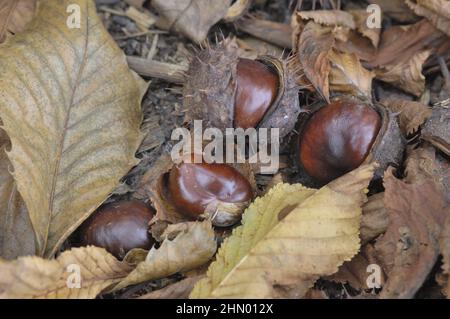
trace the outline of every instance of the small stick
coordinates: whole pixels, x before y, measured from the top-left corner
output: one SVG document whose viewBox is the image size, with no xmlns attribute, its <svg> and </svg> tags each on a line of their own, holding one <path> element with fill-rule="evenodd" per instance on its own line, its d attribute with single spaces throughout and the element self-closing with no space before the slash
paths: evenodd
<svg viewBox="0 0 450 319">
<path fill-rule="evenodd" d="M 187 67 L 175 64 L 160 62 L 152 60 L 148 60 L 144 58 L 132 56 L 127 56 L 127 59 L 129 67 L 142 76 L 151 77 L 162 79 L 172 83 L 181 84 L 185 83 L 185 74 L 187 71 Z"/>
<path fill-rule="evenodd" d="M 274 44 L 283 48 L 287 48 L 291 49 L 292 45 L 291 41 L 292 29 L 290 25 L 271 21 L 253 18 L 242 18 L 236 22 L 236 26 L 241 30 L 255 37 L 267 42 Z"/>
</svg>

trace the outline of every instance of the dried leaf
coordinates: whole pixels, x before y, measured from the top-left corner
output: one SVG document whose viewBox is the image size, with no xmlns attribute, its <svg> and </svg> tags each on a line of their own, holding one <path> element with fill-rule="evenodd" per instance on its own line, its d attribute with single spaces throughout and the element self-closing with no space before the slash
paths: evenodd
<svg viewBox="0 0 450 319">
<path fill-rule="evenodd" d="M 176 273 L 190 270 L 200 266 L 210 260 L 216 251 L 217 247 L 214 237 L 214 233 L 210 221 L 202 222 L 190 222 L 188 228 L 183 232 L 178 235 L 172 240 L 164 240 L 162 244 L 158 249 L 152 248 L 143 262 L 139 263 L 135 269 L 113 289 L 118 290 L 130 285 L 142 282 L 165 277 L 172 275 Z"/>
<path fill-rule="evenodd" d="M 14 34 L 23 31 L 28 23 L 33 19 L 35 13 L 36 5 L 36 0 L 2 0 L 0 3 L 0 44 L 6 39 L 7 34 Z"/>
<path fill-rule="evenodd" d="M 365 198 L 362 190 L 366 187 L 373 174 L 373 166 L 364 166 L 350 173 L 317 191 L 299 185 L 279 184 L 273 188 L 263 197 L 257 198 L 244 214 L 242 225 L 234 230 L 232 236 L 225 240 L 207 272 L 207 277 L 198 283 L 191 294 L 190 298 L 262 298 L 303 297 L 319 277 L 334 273 L 342 263 L 355 255 L 359 248 L 359 226 L 361 214 L 361 205 Z"/>
<path fill-rule="evenodd" d="M 432 115 L 428 120 L 423 127 L 421 134 L 421 138 L 429 142 L 434 146 L 449 156 L 450 156 L 450 113 L 448 109 L 443 107 L 435 106 L 432 111 Z"/>
<path fill-rule="evenodd" d="M 355 21 L 357 31 L 370 40 L 374 47 L 378 47 L 378 46 L 380 39 L 381 28 L 369 28 L 367 24 L 367 19 L 370 17 L 371 13 L 365 10 L 353 10 L 348 13 L 352 14 Z"/>
<path fill-rule="evenodd" d="M 417 15 L 425 17 L 430 20 L 433 25 L 437 28 L 445 33 L 450 37 L 450 1 L 446 0 L 405 0 L 406 3 Z"/>
<path fill-rule="evenodd" d="M 170 285 L 158 290 L 150 292 L 150 293 L 140 296 L 139 299 L 187 299 L 190 293 L 194 286 L 198 281 L 205 276 L 202 275 L 186 278 L 176 283 Z"/>
<path fill-rule="evenodd" d="M 443 272 L 446 276 L 446 286 L 443 287 L 443 291 L 449 300 L 450 296 L 450 279 L 449 281 L 450 275 L 450 212 L 447 217 L 446 222 L 442 231 L 440 238 L 440 251 L 443 258 L 443 267 L 442 265 Z"/>
<path fill-rule="evenodd" d="M 106 288 L 115 283 L 128 274 L 132 268 L 127 264 L 120 262 L 102 248 L 90 247 L 75 248 L 64 252 L 56 259 L 46 260 L 36 256 L 21 257 L 13 261 L 0 261 L 0 298 L 44 298 L 49 299 L 58 298 L 62 299 L 71 298 L 94 298 Z M 79 272 L 80 276 L 78 282 L 76 276 Z M 81 284 L 79 288 L 75 288 L 77 283 Z"/>
<path fill-rule="evenodd" d="M 141 140 L 139 128 L 142 118 L 140 107 L 143 86 L 128 68 L 124 55 L 104 28 L 95 11 L 94 2 L 87 0 L 73 0 L 55 1 L 45 0 L 40 2 L 38 15 L 26 33 L 19 34 L 3 45 L 0 51 L 0 112 L 5 129 L 11 139 L 12 149 L 8 154 L 14 169 L 14 175 L 19 190 L 27 206 L 36 235 L 37 253 L 49 257 L 53 255 L 61 244 L 107 197 L 117 186 L 121 177 L 138 162 L 134 154 Z M 78 4 L 81 9 L 81 29 L 67 29 L 65 11 L 69 4 Z"/>
<path fill-rule="evenodd" d="M 227 13 L 232 1 L 230 0 L 219 1 L 203 0 L 153 0 L 152 5 L 162 18 L 164 18 L 169 29 L 179 32 L 196 42 L 199 43 L 205 40 L 210 28 L 224 17 Z"/>
<path fill-rule="evenodd" d="M 329 28 L 323 27 L 311 21 L 306 24 L 306 25 L 300 36 L 297 49 L 298 51 L 298 59 L 307 78 L 320 94 L 329 102 L 329 83 L 328 79 L 331 68 L 329 58 L 334 42 L 335 42 L 334 37 Z"/>
<path fill-rule="evenodd" d="M 381 102 L 389 109 L 395 113 L 399 113 L 399 122 L 400 128 L 405 136 L 409 135 L 416 132 L 423 123 L 431 116 L 432 110 L 423 104 L 419 102 L 403 100 L 387 98 Z"/>
<path fill-rule="evenodd" d="M 251 7 L 253 0 L 236 0 L 229 8 L 227 11 L 225 18 L 224 16 L 224 21 L 228 22 L 232 22 L 235 21 L 244 15 L 248 10 Z"/>
<path fill-rule="evenodd" d="M 33 229 L 28 214 L 26 207 L 17 189 L 15 181 L 9 171 L 11 165 L 5 151 L 5 145 L 0 148 L 0 257 L 7 259 L 14 259 L 20 256 L 35 254 L 35 242 Z"/>
<path fill-rule="evenodd" d="M 387 66 L 381 69 L 377 70 L 376 69 L 377 79 L 394 85 L 403 90 L 416 96 L 421 96 L 425 89 L 425 78 L 422 72 L 423 65 L 431 54 L 431 51 L 422 51 L 413 56 L 409 61 L 395 65 Z"/>
<path fill-rule="evenodd" d="M 387 281 L 381 293 L 380 298 L 412 298 L 424 282 L 435 263 L 439 253 L 438 240 L 443 223 L 449 211 L 449 207 L 441 188 L 427 172 L 417 169 L 410 170 L 421 176 L 417 177 L 410 172 L 404 180 L 399 180 L 392 175 L 392 168 L 386 171 L 384 179 L 385 195 L 385 206 L 389 214 L 390 224 L 386 232 L 376 243 L 375 247 L 378 253 L 378 257 L 388 277 Z M 407 163 L 408 168 L 420 165 L 415 158 Z"/>
<path fill-rule="evenodd" d="M 369 197 L 367 203 L 364 204 L 363 208 L 363 214 L 361 224 L 360 232 L 360 236 L 362 244 L 364 244 L 376 238 L 381 234 L 385 232 L 389 224 L 389 216 L 384 205 L 384 193 L 379 193 Z"/>
<path fill-rule="evenodd" d="M 356 27 L 354 16 L 350 13 L 345 11 L 337 10 L 315 10 L 311 11 L 297 11 L 297 16 L 304 20 L 312 20 L 317 23 L 329 26 L 341 26 L 346 27 L 350 29 L 355 29 Z"/>
<path fill-rule="evenodd" d="M 355 95 L 359 95 L 367 98 L 371 98 L 372 85 L 372 81 L 375 75 L 374 73 L 364 68 L 355 54 L 342 53 L 332 50 L 329 56 L 329 59 L 331 63 L 331 71 L 329 77 L 329 83 L 331 91 L 336 91 L 348 93 Z"/>
<path fill-rule="evenodd" d="M 369 0 L 370 3 L 379 5 L 384 16 L 392 18 L 401 22 L 413 22 L 417 20 L 417 16 L 409 9 L 404 0 Z"/>
</svg>

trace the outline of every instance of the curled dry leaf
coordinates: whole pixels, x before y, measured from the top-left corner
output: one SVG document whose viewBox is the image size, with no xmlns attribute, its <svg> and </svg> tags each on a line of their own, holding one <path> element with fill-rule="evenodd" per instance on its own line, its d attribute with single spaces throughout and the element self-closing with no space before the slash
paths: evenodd
<svg viewBox="0 0 450 319">
<path fill-rule="evenodd" d="M 224 18 L 224 21 L 228 22 L 232 22 L 238 19 L 244 15 L 253 3 L 253 0 L 237 0 L 229 7 L 227 12 Z"/>
<path fill-rule="evenodd" d="M 381 234 L 385 232 L 389 224 L 389 216 L 384 205 L 384 193 L 379 193 L 368 197 L 367 203 L 365 203 L 362 209 L 363 214 L 362 219 L 360 232 L 360 236 L 362 244 L 364 244 L 376 238 Z"/>
<path fill-rule="evenodd" d="M 94 298 L 106 288 L 117 282 L 128 274 L 133 269 L 128 264 L 120 262 L 105 250 L 97 247 L 89 246 L 88 247 L 76 248 L 63 252 L 57 259 L 46 260 L 36 256 L 21 257 L 13 261 L 0 261 L 0 298 L 83 298 Z M 80 270 L 81 281 L 77 281 L 74 272 Z M 74 288 L 77 284 L 81 284 L 79 288 Z"/>
<path fill-rule="evenodd" d="M 429 142 L 434 146 L 449 156 L 450 156 L 450 113 L 448 109 L 440 106 L 435 106 L 432 111 L 431 116 L 425 124 L 422 130 L 421 135 L 422 139 Z"/>
<path fill-rule="evenodd" d="M 332 50 L 329 55 L 329 59 L 331 63 L 331 71 L 329 75 L 329 84 L 332 91 L 344 92 L 349 94 L 362 96 L 371 99 L 372 81 L 375 76 L 375 74 L 362 66 L 357 56 L 354 54 L 343 53 Z"/>
<path fill-rule="evenodd" d="M 412 298 L 424 282 L 435 263 L 439 253 L 438 241 L 442 225 L 449 212 L 449 204 L 441 187 L 428 172 L 418 168 L 434 166 L 434 162 L 429 162 L 425 165 L 421 162 L 424 158 L 415 154 L 424 152 L 422 148 L 414 151 L 407 162 L 408 174 L 404 180 L 397 179 L 393 174 L 393 168 L 386 171 L 384 181 L 385 192 L 384 198 L 385 206 L 389 214 L 390 223 L 386 232 L 376 243 L 377 257 L 387 274 L 388 279 L 380 295 L 381 298 Z"/>
<path fill-rule="evenodd" d="M 170 285 L 158 290 L 153 291 L 147 294 L 140 296 L 139 299 L 187 299 L 190 293 L 197 282 L 205 276 L 200 275 L 199 276 L 189 277 L 182 280 L 176 283 Z"/>
<path fill-rule="evenodd" d="M 370 274 L 370 270 L 369 265 L 374 264 L 378 264 L 378 260 L 376 258 L 376 253 L 374 247 L 370 244 L 366 244 L 368 245 L 363 246 L 359 254 L 354 257 L 351 261 L 346 262 L 340 267 L 338 272 L 327 279 L 336 282 L 343 283 L 347 283 L 351 285 L 354 289 L 362 290 L 366 290 L 371 289 L 367 284 L 367 279 Z M 383 285 L 385 281 L 385 274 L 381 272 L 381 280 L 380 284 Z"/>
<path fill-rule="evenodd" d="M 450 37 L 450 1 L 446 0 L 405 0 L 405 2 L 417 15 L 425 17 L 437 28 L 445 33 Z"/>
<path fill-rule="evenodd" d="M 356 27 L 354 16 L 350 13 L 345 11 L 337 10 L 315 10 L 311 11 L 297 11 L 297 16 L 304 20 L 312 20 L 319 24 L 330 26 L 340 26 L 345 27 L 351 29 L 355 29 Z"/>
<path fill-rule="evenodd" d="M 159 249 L 153 248 L 149 251 L 145 260 L 137 265 L 136 268 L 113 289 L 115 291 L 133 284 L 165 277 L 181 272 L 187 271 L 198 267 L 204 264 L 210 260 L 216 251 L 217 247 L 212 227 L 210 221 L 202 222 L 189 222 L 186 230 L 180 233 L 172 240 L 164 240 Z"/>
<path fill-rule="evenodd" d="M 0 149 L 0 257 L 7 259 L 13 259 L 23 255 L 35 255 L 35 241 L 33 229 L 28 214 L 25 204 L 17 189 L 13 176 L 9 172 L 11 164 L 6 154 L 5 146 L 1 146 Z"/>
<path fill-rule="evenodd" d="M 399 113 L 399 122 L 400 128 L 405 136 L 415 133 L 424 122 L 431 116 L 432 110 L 420 102 L 396 99 L 387 98 L 387 99 L 382 100 L 382 104 L 395 113 Z"/>
<path fill-rule="evenodd" d="M 425 89 L 425 78 L 422 72 L 423 65 L 431 54 L 431 51 L 427 50 L 416 54 L 409 60 L 396 65 L 389 65 L 380 69 L 376 70 L 377 78 L 382 81 L 393 84 L 403 90 L 416 96 L 421 96 Z"/>
<path fill-rule="evenodd" d="M 234 230 L 232 235 L 225 240 L 216 256 L 216 261 L 212 263 L 207 272 L 207 277 L 198 283 L 191 294 L 190 298 L 262 298 L 303 297 L 319 277 L 335 273 L 343 262 L 352 258 L 359 251 L 359 226 L 361 214 L 361 206 L 365 198 L 362 191 L 368 184 L 374 172 L 374 166 L 363 166 L 318 190 L 308 189 L 299 184 L 279 184 L 273 188 L 263 197 L 257 198 L 244 214 L 242 225 Z"/>
<path fill-rule="evenodd" d="M 232 1 L 230 0 L 217 1 L 203 0 L 153 0 L 152 3 L 153 8 L 155 9 L 164 20 L 164 23 L 168 29 L 174 30 L 179 32 L 196 42 L 199 43 L 205 40 L 210 28 L 224 17 L 225 17 Z"/>
<path fill-rule="evenodd" d="M 378 47 L 379 42 L 380 40 L 380 36 L 381 28 L 368 27 L 367 21 L 371 14 L 371 13 L 365 10 L 353 10 L 349 12 L 353 17 L 355 21 L 356 29 L 361 34 L 369 39 L 374 47 Z"/>
<path fill-rule="evenodd" d="M 4 41 L 8 34 L 14 34 L 23 31 L 28 23 L 33 19 L 35 13 L 36 7 L 36 0 L 2 0 L 0 3 L 0 44 Z"/>
<path fill-rule="evenodd" d="M 306 24 L 300 36 L 298 43 L 298 47 L 294 48 L 298 51 L 298 57 L 302 70 L 307 78 L 319 93 L 329 102 L 329 82 L 328 78 L 331 70 L 329 59 L 335 40 L 334 37 L 329 28 L 320 25 L 312 21 L 311 21 Z"/>
<path fill-rule="evenodd" d="M 45 0 L 40 2 L 38 14 L 27 32 L 17 35 L 3 45 L 0 51 L 0 111 L 5 129 L 11 139 L 12 149 L 8 154 L 14 169 L 14 175 L 19 190 L 27 206 L 36 235 L 37 253 L 50 258 L 70 233 L 98 207 L 117 186 L 121 177 L 138 162 L 134 155 L 141 140 L 140 125 L 142 118 L 140 103 L 144 87 L 138 78 L 128 68 L 124 55 L 104 28 L 95 11 L 94 2 L 87 0 L 77 0 L 53 1 Z M 78 4 L 81 10 L 81 29 L 67 29 L 65 12 L 68 4 Z M 116 82 L 118 74 L 122 80 Z"/>
</svg>

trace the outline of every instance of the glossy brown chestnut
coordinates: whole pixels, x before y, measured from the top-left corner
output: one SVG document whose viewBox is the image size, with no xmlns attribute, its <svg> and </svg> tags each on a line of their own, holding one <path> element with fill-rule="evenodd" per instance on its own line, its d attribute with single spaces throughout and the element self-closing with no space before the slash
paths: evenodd
<svg viewBox="0 0 450 319">
<path fill-rule="evenodd" d="M 364 162 L 380 130 L 382 122 L 381 116 L 372 108 L 366 104 L 353 99 L 335 100 L 315 112 L 306 123 L 299 137 L 299 161 L 309 176 L 320 183 L 324 184 L 356 168 Z"/>
<path fill-rule="evenodd" d="M 245 129 L 249 128 L 256 127 L 272 104 L 277 96 L 279 84 L 279 79 L 277 74 L 267 66 L 261 62 L 243 58 L 240 58 L 237 67 L 237 90 L 235 98 L 234 125 L 237 128 L 241 128 Z"/>
<path fill-rule="evenodd" d="M 197 218 L 204 213 L 209 205 L 213 205 L 213 209 L 217 207 L 217 203 L 234 203 L 238 204 L 250 201 L 253 195 L 251 186 L 247 179 L 231 166 L 224 164 L 192 163 L 187 163 L 183 162 L 173 167 L 169 174 L 167 189 L 169 198 L 172 203 L 181 214 L 193 219 Z"/>
<path fill-rule="evenodd" d="M 97 211 L 81 225 L 78 233 L 80 242 L 83 246 L 92 245 L 105 248 L 109 252 L 118 258 L 123 259 L 128 251 L 134 248 L 150 249 L 155 242 L 148 231 L 148 226 L 149 222 L 154 215 L 154 211 L 143 203 L 138 201 L 122 201 L 114 203 L 108 204 L 104 206 Z"/>
</svg>

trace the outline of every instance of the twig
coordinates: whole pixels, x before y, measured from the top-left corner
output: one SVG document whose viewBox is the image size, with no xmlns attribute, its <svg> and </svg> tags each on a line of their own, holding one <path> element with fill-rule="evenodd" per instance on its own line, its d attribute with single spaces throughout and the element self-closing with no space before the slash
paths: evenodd
<svg viewBox="0 0 450 319">
<path fill-rule="evenodd" d="M 187 67 L 175 64 L 165 63 L 138 57 L 131 56 L 127 56 L 127 60 L 130 68 L 137 72 L 139 74 L 143 76 L 157 78 L 165 80 L 172 83 L 181 84 L 185 82 L 185 74 L 187 71 Z"/>
<path fill-rule="evenodd" d="M 274 44 L 283 48 L 292 48 L 291 37 L 292 33 L 292 29 L 290 25 L 286 24 L 253 18 L 242 18 L 236 22 L 236 26 L 241 30 L 255 37 L 267 42 Z"/>
<path fill-rule="evenodd" d="M 165 34 L 169 32 L 162 30 L 147 30 L 147 31 L 130 34 L 127 35 L 114 37 L 115 40 L 126 40 L 126 39 L 138 37 L 147 35 L 152 34 Z"/>
</svg>

